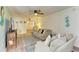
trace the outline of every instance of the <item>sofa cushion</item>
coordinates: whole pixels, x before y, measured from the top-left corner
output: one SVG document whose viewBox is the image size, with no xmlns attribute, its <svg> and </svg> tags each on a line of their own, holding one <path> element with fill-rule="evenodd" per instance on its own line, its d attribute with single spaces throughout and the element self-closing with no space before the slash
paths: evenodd
<svg viewBox="0 0 79 59">
<path fill-rule="evenodd" d="M 50 51 L 48 46 L 46 46 L 44 41 L 38 41 L 35 46 L 35 52 L 49 52 Z"/>
<path fill-rule="evenodd" d="M 61 34 L 59 32 L 57 35 L 57 38 L 60 38 Z"/>
<path fill-rule="evenodd" d="M 64 37 L 60 37 L 60 40 L 64 41 L 62 42 L 67 42 L 66 36 L 62 36 Z"/>
<path fill-rule="evenodd" d="M 73 38 L 73 35 L 71 34 L 66 34 L 66 37 L 67 41 L 68 41 Z"/>
<path fill-rule="evenodd" d="M 51 41 L 55 40 L 57 37 L 58 36 L 52 36 Z"/>
</svg>

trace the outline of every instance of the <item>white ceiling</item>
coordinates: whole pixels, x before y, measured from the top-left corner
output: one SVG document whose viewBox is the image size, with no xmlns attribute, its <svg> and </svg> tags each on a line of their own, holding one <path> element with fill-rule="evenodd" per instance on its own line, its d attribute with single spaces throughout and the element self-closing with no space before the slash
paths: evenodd
<svg viewBox="0 0 79 59">
<path fill-rule="evenodd" d="M 42 11 L 45 15 L 48 15 L 61 10 L 71 7 L 69 6 L 10 6 L 8 7 L 12 14 L 22 15 L 25 16 L 33 14 L 34 9 L 35 10 L 39 10 L 38 9 Z"/>
</svg>

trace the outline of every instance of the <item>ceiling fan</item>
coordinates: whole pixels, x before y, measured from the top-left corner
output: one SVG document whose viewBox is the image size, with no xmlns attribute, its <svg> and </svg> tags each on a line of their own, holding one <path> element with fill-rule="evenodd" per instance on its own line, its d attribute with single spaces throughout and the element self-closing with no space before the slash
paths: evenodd
<svg viewBox="0 0 79 59">
<path fill-rule="evenodd" d="M 34 10 L 34 15 L 44 15 L 44 13 L 40 10 Z"/>
</svg>

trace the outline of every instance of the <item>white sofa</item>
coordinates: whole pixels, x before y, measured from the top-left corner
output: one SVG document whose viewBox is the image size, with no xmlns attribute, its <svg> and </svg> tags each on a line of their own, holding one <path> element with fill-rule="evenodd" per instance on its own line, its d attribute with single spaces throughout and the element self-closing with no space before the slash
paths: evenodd
<svg viewBox="0 0 79 59">
<path fill-rule="evenodd" d="M 53 51 L 51 51 L 49 46 L 44 44 L 46 43 L 43 41 L 38 41 L 35 46 L 35 52 L 68 52 L 73 51 L 73 48 L 76 37 L 74 37 L 68 41 L 64 44 Z M 51 49 L 54 49 L 54 47 L 51 47 Z M 58 43 L 59 43 L 59 42 L 58 41 Z"/>
<path fill-rule="evenodd" d="M 32 32 L 33 37 L 37 38 L 44 41 L 49 34 L 52 34 L 52 31 L 49 29 L 40 29 L 37 31 L 33 30 L 33 34 Z"/>
<path fill-rule="evenodd" d="M 56 52 L 68 52 L 73 51 L 74 41 L 75 43 L 75 38 L 70 39 L 67 43 L 66 43 L 57 49 L 56 48 Z"/>
</svg>

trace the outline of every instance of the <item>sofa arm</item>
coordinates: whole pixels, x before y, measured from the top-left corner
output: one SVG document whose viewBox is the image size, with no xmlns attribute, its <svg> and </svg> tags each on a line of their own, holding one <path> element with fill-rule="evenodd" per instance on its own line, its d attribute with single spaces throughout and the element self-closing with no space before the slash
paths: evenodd
<svg viewBox="0 0 79 59">
<path fill-rule="evenodd" d="M 75 41 L 75 38 L 72 38 L 72 39 L 62 46 L 57 49 L 56 48 L 56 52 L 69 52 L 73 50 L 73 46 Z"/>
</svg>

